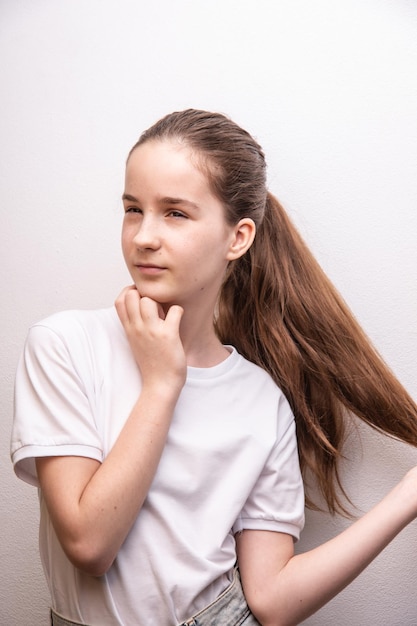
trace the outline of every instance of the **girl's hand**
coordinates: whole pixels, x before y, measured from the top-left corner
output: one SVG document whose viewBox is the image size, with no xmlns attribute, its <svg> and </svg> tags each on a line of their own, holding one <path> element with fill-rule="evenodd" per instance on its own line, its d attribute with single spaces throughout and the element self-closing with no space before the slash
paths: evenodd
<svg viewBox="0 0 417 626">
<path fill-rule="evenodd" d="M 75 566 L 94 576 L 101 576 L 109 569 L 133 525 L 145 500 L 161 458 L 177 400 L 185 381 L 186 373 L 186 359 L 179 332 L 183 308 L 172 306 L 165 317 L 160 305 L 148 298 L 141 298 L 134 286 L 123 290 L 115 305 L 143 379 L 142 389 L 113 446 L 102 462 L 90 458 L 65 456 L 39 458 L 36 463 L 41 489 L 58 538 L 68 557 Z"/>
<path fill-rule="evenodd" d="M 131 286 L 124 289 L 116 300 L 115 305 L 118 315 L 126 333 L 133 354 L 141 373 L 144 386 L 155 386 L 161 391 L 164 385 L 171 389 L 181 389 L 185 382 L 186 376 L 186 358 L 179 331 L 183 311 L 182 307 L 175 305 L 171 306 L 166 315 L 160 304 L 149 298 L 140 296 L 135 286 Z"/>
</svg>

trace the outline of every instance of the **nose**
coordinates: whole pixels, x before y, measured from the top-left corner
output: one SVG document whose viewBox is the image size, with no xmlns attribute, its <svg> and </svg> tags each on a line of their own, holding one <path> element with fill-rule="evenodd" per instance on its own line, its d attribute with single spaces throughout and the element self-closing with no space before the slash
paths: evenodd
<svg viewBox="0 0 417 626">
<path fill-rule="evenodd" d="M 155 250 L 159 248 L 161 244 L 160 237 L 160 229 L 158 225 L 156 217 L 148 214 L 143 216 L 138 227 L 135 235 L 133 241 L 137 248 L 141 250 L 147 250 L 145 249 Z"/>
</svg>

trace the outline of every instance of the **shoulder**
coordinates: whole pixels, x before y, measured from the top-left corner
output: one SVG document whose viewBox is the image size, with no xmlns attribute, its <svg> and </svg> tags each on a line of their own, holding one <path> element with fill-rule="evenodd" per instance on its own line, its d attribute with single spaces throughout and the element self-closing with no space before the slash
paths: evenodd
<svg viewBox="0 0 417 626">
<path fill-rule="evenodd" d="M 275 382 L 270 374 L 264 369 L 258 365 L 247 359 L 239 353 L 237 353 L 236 364 L 236 369 L 234 373 L 239 378 L 241 382 L 246 382 L 249 390 L 253 391 L 258 394 L 263 393 L 265 398 L 269 398 L 273 397 L 284 402 L 285 404 L 285 397 L 279 385 Z M 261 401 L 262 395 L 258 397 Z M 235 352 L 237 351 L 233 348 Z"/>
<path fill-rule="evenodd" d="M 229 394 L 234 398 L 238 395 L 240 406 L 245 406 L 245 414 L 254 414 L 258 429 L 262 422 L 262 429 L 266 432 L 267 423 L 271 427 L 267 437 L 280 439 L 284 432 L 294 428 L 294 415 L 287 398 L 281 389 L 268 372 L 256 364 L 250 361 L 232 348 L 234 356 L 234 365 L 229 371 L 230 379 L 228 383 Z M 235 395 L 230 391 L 235 388 Z"/>
<path fill-rule="evenodd" d="M 65 367 L 70 366 L 83 371 L 91 371 L 102 368 L 100 364 L 111 362 L 116 347 L 124 347 L 120 352 L 128 352 L 125 346 L 126 338 L 116 312 L 114 308 L 94 310 L 72 310 L 56 313 L 32 325 L 29 330 L 26 340 L 23 353 L 23 359 L 27 369 L 30 363 L 45 370 L 49 368 L 58 366 Z"/>
<path fill-rule="evenodd" d="M 39 343 L 62 343 L 68 346 L 75 345 L 78 343 L 90 344 L 91 343 L 100 343 L 104 337 L 116 337 L 119 335 L 123 338 L 123 332 L 114 307 L 95 310 L 71 310 L 58 312 L 33 324 L 29 329 L 27 341 L 28 345 L 35 345 Z"/>
<path fill-rule="evenodd" d="M 31 326 L 30 331 L 40 329 L 46 329 L 59 335 L 63 335 L 69 333 L 82 331 L 87 332 L 102 329 L 115 329 L 117 325 L 117 315 L 113 306 L 108 308 L 93 310 L 68 310 L 55 313 L 35 323 Z"/>
</svg>

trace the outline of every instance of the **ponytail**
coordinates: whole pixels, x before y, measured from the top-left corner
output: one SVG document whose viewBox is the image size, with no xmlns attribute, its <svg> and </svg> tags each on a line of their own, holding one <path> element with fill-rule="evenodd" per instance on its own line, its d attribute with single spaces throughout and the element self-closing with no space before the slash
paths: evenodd
<svg viewBox="0 0 417 626">
<path fill-rule="evenodd" d="M 207 178 L 213 193 L 223 203 L 227 222 L 233 225 L 248 217 L 254 220 L 257 230 L 254 244 L 242 258 L 231 263 L 220 294 L 216 330 L 222 342 L 232 344 L 247 358 L 268 371 L 287 397 L 295 415 L 301 467 L 305 481 L 314 476 L 330 511 L 346 512 L 345 495 L 338 472 L 338 464 L 345 438 L 346 413 L 353 413 L 377 430 L 417 446 L 417 407 L 377 353 L 347 307 L 306 246 L 279 203 L 266 189 L 266 163 L 262 148 L 250 134 L 222 114 L 192 109 L 167 114 L 142 134 L 134 148 L 149 140 L 176 140 L 190 147 L 200 158 L 196 161 Z M 307 493 L 307 505 L 316 508 Z"/>
<path fill-rule="evenodd" d="M 268 193 L 263 221 L 258 227 L 254 243 L 245 256 L 231 264 L 220 295 L 216 331 L 223 342 L 232 344 L 247 358 L 268 371 L 287 397 L 295 416 L 301 468 L 305 479 L 313 474 L 330 512 L 347 512 L 343 499 L 347 497 L 338 474 L 338 463 L 345 438 L 345 419 L 347 411 L 353 413 L 375 429 L 413 445 L 417 445 L 417 406 L 380 357 L 338 293 L 308 249 L 276 198 Z M 307 493 L 307 506 L 318 509 Z"/>
</svg>

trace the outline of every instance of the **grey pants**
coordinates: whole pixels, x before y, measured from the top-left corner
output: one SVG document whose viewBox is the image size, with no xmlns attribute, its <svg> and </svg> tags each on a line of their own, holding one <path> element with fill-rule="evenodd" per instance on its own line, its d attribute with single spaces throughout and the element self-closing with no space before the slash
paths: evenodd
<svg viewBox="0 0 417 626">
<path fill-rule="evenodd" d="M 235 569 L 233 581 L 219 597 L 215 601 L 191 618 L 180 625 L 181 626 L 260 626 L 259 622 L 255 619 L 248 606 L 244 596 L 240 579 L 239 571 Z"/>
<path fill-rule="evenodd" d="M 234 579 L 227 589 L 212 603 L 194 616 L 178 626 L 261 626 L 250 611 L 245 599 L 242 588 L 238 570 L 236 569 L 234 575 Z M 74 622 L 57 615 L 52 609 L 51 614 L 51 622 L 52 626 L 88 626 L 78 622 Z M 90 626 L 101 626 L 99 624 Z"/>
</svg>

